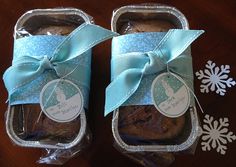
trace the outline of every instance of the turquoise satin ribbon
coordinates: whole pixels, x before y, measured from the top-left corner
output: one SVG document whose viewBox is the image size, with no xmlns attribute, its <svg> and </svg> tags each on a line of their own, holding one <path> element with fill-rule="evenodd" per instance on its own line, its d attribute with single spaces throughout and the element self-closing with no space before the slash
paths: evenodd
<svg viewBox="0 0 236 167">
<path fill-rule="evenodd" d="M 204 31 L 200 30 L 187 30 L 173 29 L 168 31 L 161 41 L 157 45 L 154 50 L 147 52 L 137 52 L 125 53 L 114 57 L 111 61 L 112 72 L 111 75 L 112 82 L 110 84 L 106 89 L 105 116 L 111 112 L 119 107 L 127 101 L 135 92 L 138 88 L 140 84 L 143 77 L 149 75 L 158 73 L 162 71 L 166 70 L 167 66 L 172 71 L 181 76 L 193 78 L 191 68 L 191 57 L 187 55 L 182 54 L 190 45 L 193 41 L 199 37 Z M 118 37 L 114 37 L 113 40 L 119 38 L 123 36 Z"/>
<path fill-rule="evenodd" d="M 49 81 L 61 77 L 80 83 L 85 86 L 89 87 L 90 76 L 84 74 L 87 74 L 86 71 L 90 71 L 90 62 L 87 66 L 82 63 L 75 61 L 82 61 L 83 56 L 87 56 L 91 54 L 90 49 L 97 44 L 110 38 L 117 35 L 117 33 L 112 32 L 96 25 L 84 23 L 70 34 L 66 37 L 59 43 L 58 47 L 45 45 L 49 43 L 44 41 L 45 50 L 48 50 L 46 53 L 52 52 L 52 55 L 37 55 L 37 52 L 32 55 L 24 55 L 24 48 L 22 51 L 18 48 L 17 52 L 14 50 L 14 58 L 12 66 L 7 69 L 3 76 L 4 82 L 9 94 L 9 102 L 11 105 L 11 96 L 18 96 L 14 93 L 24 87 L 31 86 L 33 90 L 35 85 L 30 84 L 38 78 L 46 73 L 51 73 Z M 46 35 L 44 36 L 35 36 L 22 38 L 16 41 L 19 45 L 21 41 L 25 40 L 25 44 L 30 43 L 27 45 L 31 46 L 30 41 L 35 41 L 43 39 L 45 40 L 54 39 L 54 44 L 60 39 L 61 41 L 61 36 L 57 36 L 51 37 Z M 44 53 L 43 48 L 39 48 L 39 52 Z M 48 79 L 47 77 L 42 80 Z M 50 50 L 51 48 L 55 50 Z"/>
</svg>

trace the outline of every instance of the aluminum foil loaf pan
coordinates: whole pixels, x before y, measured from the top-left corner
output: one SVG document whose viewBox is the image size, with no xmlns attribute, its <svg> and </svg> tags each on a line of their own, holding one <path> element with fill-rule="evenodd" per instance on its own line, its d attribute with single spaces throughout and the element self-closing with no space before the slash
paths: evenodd
<svg viewBox="0 0 236 167">
<path fill-rule="evenodd" d="M 21 104 L 17 105 L 9 105 L 8 109 L 6 113 L 6 126 L 7 132 L 12 141 L 16 144 L 20 146 L 29 147 L 48 148 L 53 149 L 67 149 L 79 144 L 84 141 L 87 136 L 88 138 L 87 131 L 88 132 L 86 120 L 86 112 L 84 109 L 81 113 L 76 119 L 70 122 L 62 123 L 56 122 L 50 119 L 42 112 L 39 104 Z M 54 9 L 37 9 L 29 11 L 21 16 L 17 22 L 15 26 L 14 33 L 14 38 L 17 39 L 35 35 L 67 35 L 76 28 L 85 22 L 89 23 L 93 22 L 91 17 L 82 11 L 77 9 L 71 8 L 56 8 Z"/>
<path fill-rule="evenodd" d="M 123 151 L 128 153 L 137 152 L 177 152 L 189 149 L 194 144 L 197 139 L 200 127 L 199 125 L 197 112 L 195 106 L 190 106 L 187 112 L 182 117 L 172 118 L 166 117 L 157 111 L 154 105 L 129 105 L 127 106 L 123 106 L 113 112 L 112 130 L 116 146 Z M 180 11 L 173 7 L 157 4 L 143 4 L 139 5 L 135 5 L 125 6 L 115 10 L 112 17 L 111 28 L 112 30 L 121 34 L 128 34 L 142 32 L 166 32 L 170 29 L 189 29 L 188 22 L 184 15 Z"/>
</svg>

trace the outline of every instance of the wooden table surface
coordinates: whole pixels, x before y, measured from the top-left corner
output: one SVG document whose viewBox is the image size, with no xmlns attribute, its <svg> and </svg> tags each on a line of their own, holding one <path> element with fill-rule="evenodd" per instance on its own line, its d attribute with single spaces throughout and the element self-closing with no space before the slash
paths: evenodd
<svg viewBox="0 0 236 167">
<path fill-rule="evenodd" d="M 236 54 L 234 50 L 236 47 L 236 0 L 184 0 L 156 0 L 155 2 L 168 4 L 176 7 L 185 14 L 188 19 L 192 29 L 204 29 L 206 32 L 200 39 L 196 41 L 192 47 L 194 72 L 203 69 L 208 60 L 212 60 L 218 65 L 225 64 L 229 64 L 231 68 L 230 75 L 236 79 Z M 119 167 L 123 166 L 132 167 L 140 166 L 127 158 L 116 150 L 113 146 L 113 142 L 111 130 L 111 116 L 103 118 L 104 96 L 105 87 L 109 82 L 109 77 L 110 41 L 101 44 L 94 49 L 92 65 L 92 77 L 90 103 L 89 123 L 93 134 L 93 142 L 91 146 L 77 157 L 73 158 L 63 166 L 68 167 Z M 2 76 L 6 68 L 10 66 L 12 57 L 13 37 L 13 28 L 17 20 L 22 14 L 28 10 L 36 8 L 73 7 L 81 9 L 93 16 L 97 24 L 109 29 L 111 16 L 113 9 L 126 5 L 147 2 L 139 0 L 134 1 L 128 0 L 67 0 L 39 0 L 35 1 L 25 0 L 1 0 L 0 7 L 0 71 Z M 41 150 L 37 149 L 21 148 L 13 144 L 8 137 L 5 130 L 4 114 L 7 107 L 5 101 L 8 97 L 3 83 L 1 79 L 0 84 L 1 99 L 0 106 L 1 110 L 0 117 L 0 167 L 23 167 L 46 166 L 35 163 L 41 155 Z M 230 122 L 230 130 L 236 133 L 236 109 L 235 105 L 236 93 L 235 87 L 228 89 L 226 95 L 222 97 L 214 93 L 204 94 L 200 92 L 200 81 L 195 78 L 195 92 L 203 107 L 205 112 L 217 118 L 222 117 L 228 117 Z M 226 155 L 220 155 L 214 150 L 207 152 L 203 152 L 199 143 L 196 150 L 195 155 L 180 155 L 176 156 L 176 160 L 170 167 L 204 167 L 208 166 L 221 167 L 231 167 L 236 166 L 236 142 L 226 144 L 228 148 Z M 203 114 L 199 113 L 200 117 L 203 118 Z"/>
</svg>

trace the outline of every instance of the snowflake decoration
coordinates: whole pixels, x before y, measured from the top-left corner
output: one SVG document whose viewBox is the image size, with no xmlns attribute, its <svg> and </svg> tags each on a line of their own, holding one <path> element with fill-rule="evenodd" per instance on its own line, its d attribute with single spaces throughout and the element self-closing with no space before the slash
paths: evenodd
<svg viewBox="0 0 236 167">
<path fill-rule="evenodd" d="M 227 148 L 226 144 L 229 142 L 233 142 L 233 140 L 236 140 L 236 136 L 232 133 L 234 132 L 229 132 L 228 128 L 229 124 L 228 118 L 220 118 L 218 121 L 216 120 L 213 121 L 214 118 L 212 116 L 206 115 L 203 121 L 205 123 L 203 126 L 202 133 L 201 131 L 202 139 L 201 145 L 203 151 L 209 151 L 212 149 L 216 149 L 217 152 L 223 155 L 226 153 Z"/>
<path fill-rule="evenodd" d="M 230 73 L 230 66 L 228 65 L 222 65 L 219 67 L 215 66 L 217 65 L 210 60 L 209 60 L 205 66 L 206 68 L 203 72 L 203 70 L 196 72 L 196 75 L 199 80 L 201 80 L 200 91 L 203 93 L 208 93 L 210 88 L 211 91 L 216 91 L 216 93 L 222 95 L 220 96 L 224 96 L 226 92 L 226 87 L 231 87 L 235 85 L 236 83 L 233 79 L 234 78 L 229 78 L 228 74 Z"/>
</svg>

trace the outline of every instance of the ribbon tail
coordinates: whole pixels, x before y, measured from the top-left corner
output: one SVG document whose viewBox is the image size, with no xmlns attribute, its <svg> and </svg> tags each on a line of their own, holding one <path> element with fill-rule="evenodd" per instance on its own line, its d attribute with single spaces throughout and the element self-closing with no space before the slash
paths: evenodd
<svg viewBox="0 0 236 167">
<path fill-rule="evenodd" d="M 117 56 L 111 60 L 111 82 L 115 78 L 121 73 L 127 69 L 133 69 L 142 68 L 146 65 L 145 64 L 149 62 L 149 58 L 143 53 L 139 52 L 132 52 L 124 55 Z"/>
<path fill-rule="evenodd" d="M 104 115 L 106 116 L 107 115 L 114 110 L 124 103 L 138 88 L 141 81 L 143 75 L 142 70 L 143 69 L 134 68 L 132 69 L 130 69 L 123 72 L 106 88 L 106 92 L 105 113 Z"/>
<path fill-rule="evenodd" d="M 171 71 L 176 74 L 182 77 L 191 79 L 191 81 L 194 77 L 193 76 L 192 59 L 192 57 L 188 55 L 183 54 L 177 57 L 177 58 L 173 60 L 168 64 Z"/>
<path fill-rule="evenodd" d="M 11 98 L 10 96 L 20 87 L 25 85 L 25 84 L 30 82 L 37 78 L 43 71 L 43 70 L 44 69 L 40 68 L 40 64 L 35 62 L 30 62 L 32 63 L 27 63 L 15 65 L 8 68 L 4 74 L 3 77 L 4 82 L 9 94 L 9 102 Z"/>
<path fill-rule="evenodd" d="M 169 65 L 170 72 L 173 73 L 183 79 L 184 79 L 185 83 L 186 85 L 187 83 L 188 88 L 192 90 L 193 91 L 193 81 L 194 77 L 193 74 L 192 61 L 192 57 L 188 55 L 182 54 L 175 59 L 170 62 Z"/>
<path fill-rule="evenodd" d="M 118 35 L 118 34 L 109 30 L 103 28 L 99 26 L 92 24 L 84 23 L 79 27 L 72 32 L 57 48 L 55 51 L 51 60 L 51 62 L 64 62 L 72 59 L 80 55 L 81 55 L 90 49 L 94 46 L 108 39 Z"/>
<path fill-rule="evenodd" d="M 185 51 L 191 43 L 197 39 L 200 35 L 204 33 L 204 31 L 202 30 L 184 30 L 184 31 L 180 29 L 172 29 L 168 31 L 168 32 L 154 50 L 157 54 L 157 55 L 161 55 L 161 58 L 166 62 L 168 62 L 174 59 Z"/>
</svg>

